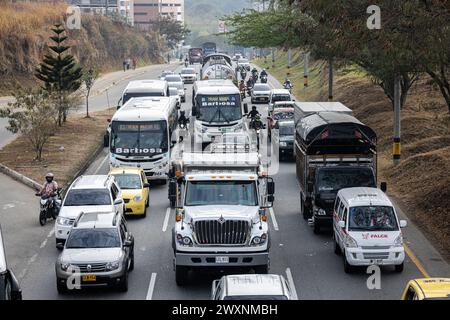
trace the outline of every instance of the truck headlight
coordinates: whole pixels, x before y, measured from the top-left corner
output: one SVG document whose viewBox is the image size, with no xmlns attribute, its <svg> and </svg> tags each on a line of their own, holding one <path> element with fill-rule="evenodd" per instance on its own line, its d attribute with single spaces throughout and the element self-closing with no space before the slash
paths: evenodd
<svg viewBox="0 0 450 320">
<path fill-rule="evenodd" d="M 115 261 L 113 262 L 108 262 L 106 265 L 106 270 L 109 271 L 115 270 L 119 268 L 120 264 L 120 261 Z"/>
<path fill-rule="evenodd" d="M 323 216 L 326 215 L 326 211 L 324 209 L 320 208 L 319 208 L 317 212 L 317 215 Z"/>
<path fill-rule="evenodd" d="M 60 225 L 64 226 L 68 226 L 72 225 L 72 223 L 70 219 L 62 217 L 58 217 L 57 219 L 57 223 Z"/>
<path fill-rule="evenodd" d="M 135 202 L 140 202 L 142 199 L 143 198 L 139 195 L 138 195 L 134 197 L 133 200 Z"/>
<path fill-rule="evenodd" d="M 280 141 L 280 146 L 283 147 L 287 147 L 287 143 L 282 141 L 281 143 Z"/>
<path fill-rule="evenodd" d="M 190 246 L 192 245 L 192 241 L 191 238 L 186 236 L 184 238 L 181 234 L 177 234 L 177 240 L 180 245 L 186 246 Z"/>
<path fill-rule="evenodd" d="M 264 233 L 260 236 L 256 236 L 252 239 L 251 244 L 251 245 L 255 245 L 257 246 L 262 245 L 266 242 L 267 238 L 267 234 Z"/>
<path fill-rule="evenodd" d="M 394 243 L 394 247 L 403 247 L 403 238 L 401 234 L 395 239 Z"/>
<path fill-rule="evenodd" d="M 351 237 L 352 236 L 347 235 L 347 237 L 345 239 L 345 247 L 350 248 L 357 248 L 358 246 L 356 240 Z"/>
</svg>

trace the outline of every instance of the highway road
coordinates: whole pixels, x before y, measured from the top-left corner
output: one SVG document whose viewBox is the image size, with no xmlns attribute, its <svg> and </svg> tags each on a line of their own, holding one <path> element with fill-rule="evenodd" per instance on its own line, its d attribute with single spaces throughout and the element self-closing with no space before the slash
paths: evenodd
<svg viewBox="0 0 450 320">
<path fill-rule="evenodd" d="M 4 176 L 0 176 L 0 220 L 5 238 L 8 262 L 18 277 L 22 287 L 24 299 L 167 299 L 171 300 L 186 299 L 209 299 L 212 280 L 221 277 L 220 273 L 193 273 L 189 285 L 182 287 L 176 286 L 172 261 L 171 228 L 174 223 L 174 213 L 168 208 L 167 185 L 154 185 L 151 189 L 149 210 L 146 218 L 128 218 L 128 225 L 135 237 L 135 269 L 129 274 L 129 292 L 121 293 L 106 289 L 84 290 L 59 296 L 56 290 L 54 264 L 59 252 L 55 247 L 52 222 L 41 228 L 38 223 L 38 199 L 33 196 L 33 191 Z M 450 276 L 450 267 L 410 220 L 404 232 L 406 244 L 413 254 L 407 257 L 403 273 L 395 273 L 392 268 L 383 268 L 381 276 L 381 290 L 369 290 L 366 283 L 369 276 L 363 269 L 353 274 L 344 274 L 342 257 L 334 255 L 331 232 L 325 231 L 317 236 L 299 214 L 298 186 L 295 175 L 295 163 L 290 161 L 280 163 L 278 174 L 274 175 L 276 185 L 276 200 L 269 219 L 271 231 L 271 273 L 283 274 L 295 289 L 299 299 L 362 299 L 366 300 L 399 299 L 407 280 L 427 276 Z M 106 148 L 90 166 L 85 174 L 107 174 L 109 170 Z M 110 102 L 116 102 L 126 82 L 109 89 Z M 163 67 L 136 76 L 135 79 L 152 78 L 158 76 Z M 100 95 L 91 101 L 99 108 L 106 104 L 105 96 Z M 191 85 L 187 85 L 187 102 L 183 104 L 183 109 L 190 110 Z M 281 85 L 273 78 L 269 76 L 269 84 L 276 88 Z M 259 111 L 265 116 L 267 105 L 258 105 Z"/>
</svg>

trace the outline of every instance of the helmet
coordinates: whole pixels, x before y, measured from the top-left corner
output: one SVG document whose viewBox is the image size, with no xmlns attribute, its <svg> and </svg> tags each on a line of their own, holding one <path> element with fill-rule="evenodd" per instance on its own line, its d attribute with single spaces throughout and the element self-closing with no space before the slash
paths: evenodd
<svg viewBox="0 0 450 320">
<path fill-rule="evenodd" d="M 258 108 L 256 106 L 252 106 L 252 110 L 256 110 Z"/>
<path fill-rule="evenodd" d="M 46 174 L 45 178 L 47 182 L 49 182 L 53 181 L 54 177 L 54 174 L 50 172 Z"/>
</svg>

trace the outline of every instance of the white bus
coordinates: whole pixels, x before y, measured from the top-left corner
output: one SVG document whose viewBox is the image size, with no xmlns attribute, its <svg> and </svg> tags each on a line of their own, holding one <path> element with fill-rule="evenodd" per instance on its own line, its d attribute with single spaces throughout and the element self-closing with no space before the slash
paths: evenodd
<svg viewBox="0 0 450 320">
<path fill-rule="evenodd" d="M 156 97 L 169 96 L 169 87 L 167 82 L 163 80 L 136 80 L 134 81 L 130 81 L 127 86 L 124 90 L 120 99 L 117 107 L 118 109 L 122 106 L 132 98 L 145 97 Z"/>
<path fill-rule="evenodd" d="M 192 113 L 195 118 L 194 135 L 197 142 L 202 142 L 203 147 L 225 132 L 240 132 L 244 130 L 244 123 L 243 114 L 248 113 L 248 109 L 247 104 L 243 104 L 241 98 L 239 90 L 236 86 L 203 86 L 197 85 Z"/>
<path fill-rule="evenodd" d="M 176 97 L 145 97 L 141 98 L 132 98 L 121 108 L 116 112 L 111 120 L 110 129 L 109 145 L 110 155 L 110 167 L 141 167 L 145 172 L 149 180 L 159 180 L 166 181 L 169 168 L 170 150 L 176 141 L 172 141 L 172 133 L 176 130 L 178 118 L 177 101 Z"/>
</svg>

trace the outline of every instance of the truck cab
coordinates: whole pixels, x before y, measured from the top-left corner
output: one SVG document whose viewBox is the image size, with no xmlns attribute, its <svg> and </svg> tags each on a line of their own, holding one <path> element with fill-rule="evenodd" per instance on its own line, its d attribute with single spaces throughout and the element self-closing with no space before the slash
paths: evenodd
<svg viewBox="0 0 450 320">
<path fill-rule="evenodd" d="M 177 285 L 183 285 L 187 282 L 189 270 L 205 268 L 225 269 L 231 267 L 254 269 L 256 273 L 267 273 L 269 268 L 269 252 L 270 244 L 267 214 L 274 200 L 274 183 L 272 179 L 264 175 L 260 168 L 259 157 L 255 151 L 250 153 L 229 153 L 223 154 L 211 153 L 186 153 L 182 155 L 182 159 L 178 164 L 174 164 L 176 172 L 175 177 L 169 184 L 169 197 L 176 208 L 176 222 L 173 229 L 172 242 L 174 254 L 174 265 Z"/>
</svg>

